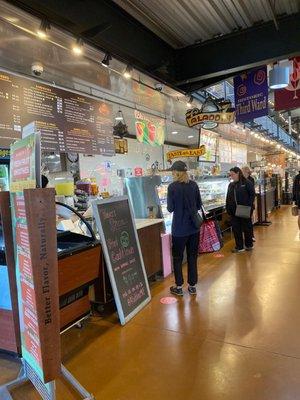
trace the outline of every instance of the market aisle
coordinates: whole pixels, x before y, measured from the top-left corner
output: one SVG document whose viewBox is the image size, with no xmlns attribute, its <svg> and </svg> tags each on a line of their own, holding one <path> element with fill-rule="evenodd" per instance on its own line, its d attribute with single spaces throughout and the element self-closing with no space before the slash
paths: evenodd
<svg viewBox="0 0 300 400">
<path fill-rule="evenodd" d="M 70 370 L 98 399 L 115 400 L 160 400 L 164 399 L 215 400 L 294 400 L 300 396 L 300 314 L 299 310 L 300 294 L 300 241 L 297 232 L 296 219 L 291 216 L 289 208 L 283 208 L 275 213 L 271 227 L 256 227 L 257 244 L 253 253 L 231 255 L 232 243 L 228 243 L 222 251 L 223 257 L 217 258 L 212 255 L 202 256 L 199 264 L 200 278 L 199 293 L 196 299 L 186 295 L 175 304 L 162 306 L 160 299 L 168 294 L 171 278 L 152 286 L 153 299 L 149 306 L 124 328 L 119 327 L 115 315 L 107 320 L 93 319 L 83 330 L 73 329 L 63 337 L 64 363 Z M 16 372 L 16 363 L 0 360 L 0 367 L 6 377 Z M 16 393 L 15 399 L 36 399 L 29 388 L 27 394 Z M 65 393 L 60 399 L 68 400 L 75 397 Z"/>
</svg>

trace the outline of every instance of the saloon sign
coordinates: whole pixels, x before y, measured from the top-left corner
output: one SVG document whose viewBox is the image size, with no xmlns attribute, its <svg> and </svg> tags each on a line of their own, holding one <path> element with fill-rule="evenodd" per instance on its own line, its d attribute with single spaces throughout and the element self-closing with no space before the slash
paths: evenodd
<svg viewBox="0 0 300 400">
<path fill-rule="evenodd" d="M 213 98 L 208 98 L 203 104 L 201 109 L 196 108 L 186 111 L 186 121 L 189 127 L 193 127 L 199 124 L 203 127 L 208 129 L 212 129 L 218 126 L 218 124 L 229 124 L 234 121 L 235 113 L 235 109 L 231 107 L 231 101 L 226 101 L 218 102 L 212 99 Z"/>
</svg>

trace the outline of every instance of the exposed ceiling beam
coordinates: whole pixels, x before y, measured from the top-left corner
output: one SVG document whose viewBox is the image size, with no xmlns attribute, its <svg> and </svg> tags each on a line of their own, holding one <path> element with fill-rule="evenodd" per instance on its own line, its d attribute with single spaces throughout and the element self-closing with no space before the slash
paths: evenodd
<svg viewBox="0 0 300 400">
<path fill-rule="evenodd" d="M 193 91 L 194 88 L 198 89 L 223 80 L 226 76 L 233 75 L 239 72 L 250 68 L 256 66 L 286 58 L 300 53 L 300 13 L 278 19 L 280 30 L 276 30 L 272 22 L 267 23 L 214 40 L 177 50 L 177 86 L 184 90 Z"/>
</svg>

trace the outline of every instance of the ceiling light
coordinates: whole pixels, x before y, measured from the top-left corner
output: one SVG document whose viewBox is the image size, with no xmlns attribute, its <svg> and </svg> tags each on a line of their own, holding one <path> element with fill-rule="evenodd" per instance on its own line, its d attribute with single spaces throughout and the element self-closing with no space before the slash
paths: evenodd
<svg viewBox="0 0 300 400">
<path fill-rule="evenodd" d="M 73 46 L 72 49 L 73 53 L 78 56 L 82 54 L 83 52 L 83 43 L 82 39 L 79 38 Z"/>
<path fill-rule="evenodd" d="M 269 72 L 269 85 L 270 89 L 281 89 L 287 87 L 289 83 L 289 68 L 287 67 L 280 66 L 279 64 L 275 64 L 271 70 Z"/>
<path fill-rule="evenodd" d="M 190 96 L 189 100 L 187 102 L 187 104 L 186 104 L 188 108 L 191 108 L 192 107 L 193 99 L 194 101 L 193 96 Z"/>
<path fill-rule="evenodd" d="M 255 138 L 258 138 L 260 136 L 256 133 L 254 134 Z"/>
<path fill-rule="evenodd" d="M 256 132 L 250 131 L 250 135 L 254 135 L 255 133 Z"/>
<path fill-rule="evenodd" d="M 45 19 L 43 19 L 40 24 L 39 30 L 38 28 L 37 31 L 37 35 L 42 39 L 46 39 L 47 37 L 47 30 L 50 30 L 50 23 Z"/>
<path fill-rule="evenodd" d="M 174 135 L 179 134 L 177 133 L 179 132 L 175 131 L 170 132 Z"/>
<path fill-rule="evenodd" d="M 119 110 L 115 118 L 115 120 L 120 121 L 124 120 L 124 118 L 121 110 Z"/>
<path fill-rule="evenodd" d="M 189 135 L 188 137 L 189 139 L 194 138 L 194 135 Z"/>
<path fill-rule="evenodd" d="M 111 55 L 108 53 L 106 53 L 101 63 L 103 65 L 101 66 L 108 67 L 110 63 L 110 62 L 112 59 Z"/>
<path fill-rule="evenodd" d="M 278 149 L 282 147 L 280 146 L 282 145 L 278 144 L 276 146 Z"/>
<path fill-rule="evenodd" d="M 130 79 L 132 76 L 132 67 L 129 65 L 127 65 L 127 66 L 123 74 L 123 75 L 126 79 Z"/>
</svg>

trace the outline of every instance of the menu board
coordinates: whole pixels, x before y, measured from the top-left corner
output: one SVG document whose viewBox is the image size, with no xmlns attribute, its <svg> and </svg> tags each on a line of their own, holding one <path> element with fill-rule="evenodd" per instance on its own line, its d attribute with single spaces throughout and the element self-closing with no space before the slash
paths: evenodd
<svg viewBox="0 0 300 400">
<path fill-rule="evenodd" d="M 144 265 L 132 212 L 127 196 L 114 199 L 102 200 L 93 202 L 93 209 L 97 224 L 105 257 L 110 279 L 119 316 L 122 326 L 129 320 L 142 308 L 150 301 L 150 293 Z"/>
<path fill-rule="evenodd" d="M 232 159 L 232 152 L 231 145 L 231 141 L 220 138 L 219 141 L 219 159 L 220 163 L 231 163 Z"/>
<path fill-rule="evenodd" d="M 217 135 L 213 132 L 202 128 L 200 134 L 200 145 L 204 145 L 206 150 L 205 154 L 203 156 L 199 157 L 199 161 L 214 162 L 216 161 Z"/>
<path fill-rule="evenodd" d="M 67 152 L 89 154 L 100 154 L 111 156 L 115 154 L 114 145 L 112 117 L 112 106 L 104 102 L 28 79 L 0 73 L 0 135 L 14 139 L 19 138 L 28 131 L 41 133 L 41 150 L 57 152 Z"/>
</svg>

